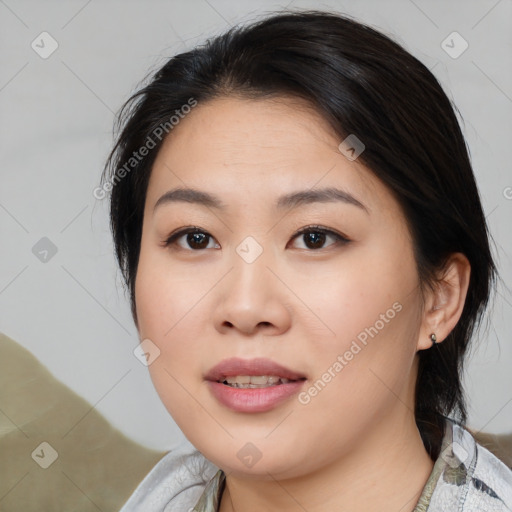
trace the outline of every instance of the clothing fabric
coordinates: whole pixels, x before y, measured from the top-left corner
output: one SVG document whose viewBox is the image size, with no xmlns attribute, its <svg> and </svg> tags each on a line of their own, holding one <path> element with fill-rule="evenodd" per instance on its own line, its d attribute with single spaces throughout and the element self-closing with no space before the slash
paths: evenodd
<svg viewBox="0 0 512 512">
<path fill-rule="evenodd" d="M 477 443 L 472 435 L 465 428 L 446 417 L 446 427 L 440 455 L 436 461 L 413 512 L 512 512 L 512 470 L 484 447 Z M 214 465 L 187 442 L 161 459 L 141 483 L 119 512 L 218 512 L 220 502 L 225 483 L 225 473 Z"/>
</svg>

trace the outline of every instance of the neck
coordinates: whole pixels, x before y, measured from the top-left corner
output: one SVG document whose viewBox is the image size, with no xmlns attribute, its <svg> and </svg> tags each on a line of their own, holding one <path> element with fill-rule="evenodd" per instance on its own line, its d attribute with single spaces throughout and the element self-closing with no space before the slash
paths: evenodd
<svg viewBox="0 0 512 512">
<path fill-rule="evenodd" d="M 344 512 L 354 511 L 413 512 L 434 465 L 425 449 L 411 411 L 400 404 L 405 411 L 399 416 L 384 418 L 370 430 L 352 450 L 340 459 L 312 473 L 295 478 L 283 480 L 276 479 L 256 481 L 240 478 L 228 473 L 220 505 L 220 512 L 254 512 L 264 510 L 286 512 L 323 512 L 328 509 Z"/>
</svg>

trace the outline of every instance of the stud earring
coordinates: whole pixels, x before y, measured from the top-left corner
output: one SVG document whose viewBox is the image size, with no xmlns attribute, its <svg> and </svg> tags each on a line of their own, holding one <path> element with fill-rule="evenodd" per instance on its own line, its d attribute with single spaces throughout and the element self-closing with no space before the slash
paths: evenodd
<svg viewBox="0 0 512 512">
<path fill-rule="evenodd" d="M 432 333 L 430 336 L 430 338 L 432 342 L 432 346 L 434 346 L 437 342 L 437 338 L 435 334 L 436 333 Z"/>
</svg>

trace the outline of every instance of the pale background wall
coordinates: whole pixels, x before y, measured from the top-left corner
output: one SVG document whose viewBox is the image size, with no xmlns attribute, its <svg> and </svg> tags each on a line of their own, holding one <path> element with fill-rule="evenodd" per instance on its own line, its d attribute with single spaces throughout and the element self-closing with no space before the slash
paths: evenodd
<svg viewBox="0 0 512 512">
<path fill-rule="evenodd" d="M 107 217 L 107 200 L 99 201 L 92 196 L 112 140 L 113 115 L 146 74 L 176 52 L 180 52 L 235 23 L 245 21 L 287 5 L 271 1 L 224 0 L 132 1 L 52 1 L 0 0 L 0 132 L 1 150 L 0 225 L 0 330 L 31 350 L 57 377 L 88 400 L 115 425 L 131 437 L 150 447 L 169 449 L 184 439 L 154 392 L 146 369 L 132 354 L 138 340 L 114 261 Z M 288 7 L 331 8 L 354 15 L 393 36 L 428 66 L 441 81 L 461 111 L 485 210 L 496 242 L 497 255 L 504 283 L 511 283 L 512 238 L 510 234 L 512 193 L 510 125 L 512 118 L 512 0 L 453 1 L 375 0 L 317 2 L 295 0 Z M 503 432 L 512 430 L 512 352 L 512 294 L 501 286 L 489 331 L 471 361 L 466 382 L 470 400 L 470 426 L 492 432 Z M 455 30 L 470 44 L 467 50 L 455 60 L 444 51 L 440 43 Z M 32 248 L 43 237 L 49 238 L 58 251 L 44 263 L 35 256 Z M 59 46 L 46 60 L 30 47 L 33 40 L 39 52 L 52 50 L 52 39 L 39 34 L 47 31 Z M 463 41 L 455 39 L 453 52 L 462 49 Z"/>
</svg>

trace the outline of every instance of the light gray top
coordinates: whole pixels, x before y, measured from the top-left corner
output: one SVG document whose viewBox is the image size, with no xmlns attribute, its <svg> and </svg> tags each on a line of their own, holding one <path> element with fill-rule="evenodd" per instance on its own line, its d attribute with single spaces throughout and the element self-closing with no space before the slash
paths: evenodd
<svg viewBox="0 0 512 512">
<path fill-rule="evenodd" d="M 476 442 L 472 435 L 464 428 L 447 418 L 441 453 L 423 490 L 414 512 L 512 512 L 512 470 L 485 448 Z M 187 442 L 164 456 L 148 474 L 119 512 L 218 512 L 218 506 L 224 488 L 225 474 L 208 460 Z"/>
</svg>

